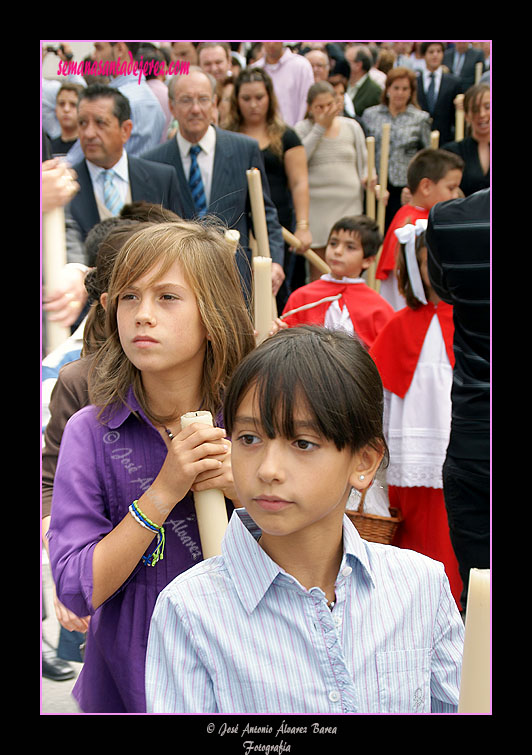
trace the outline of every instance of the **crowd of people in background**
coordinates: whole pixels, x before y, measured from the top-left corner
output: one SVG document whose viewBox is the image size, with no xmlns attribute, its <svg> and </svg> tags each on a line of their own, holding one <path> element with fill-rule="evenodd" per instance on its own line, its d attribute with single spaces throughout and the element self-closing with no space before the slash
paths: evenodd
<svg viewBox="0 0 532 755">
<path fill-rule="evenodd" d="M 83 661 L 86 668 L 76 687 L 78 704 L 86 712 L 146 712 L 144 665 L 150 620 L 159 593 L 173 578 L 195 565 L 190 550 L 173 552 L 167 537 L 168 557 L 159 571 L 136 567 L 150 542 L 148 521 L 142 529 L 114 500 L 130 483 L 124 467 L 112 490 L 98 490 L 82 473 L 74 483 L 69 474 L 86 463 L 84 444 L 104 442 L 102 432 L 127 425 L 100 423 L 89 406 L 107 409 L 119 399 L 150 422 L 150 428 L 133 432 L 127 443 L 143 458 L 155 481 L 176 472 L 167 453 L 175 436 L 162 381 L 118 362 L 135 362 L 118 336 L 120 293 L 130 275 L 135 286 L 151 292 L 147 271 L 164 264 L 172 280 L 201 302 L 202 323 L 194 321 L 191 338 L 206 344 L 213 363 L 207 376 L 202 350 L 190 357 L 189 385 L 179 393 L 179 405 L 198 404 L 216 369 L 219 389 L 253 347 L 253 328 L 247 312 L 252 298 L 251 266 L 255 240 L 246 170 L 260 169 L 275 302 L 281 321 L 272 316 L 272 334 L 304 324 L 345 331 L 362 343 L 377 365 L 384 387 L 384 433 L 390 454 L 389 475 L 381 477 L 391 504 L 405 520 L 393 544 L 443 562 L 457 610 L 465 613 L 469 568 L 489 568 L 489 262 L 490 116 L 490 42 L 167 42 L 95 42 L 87 60 L 153 63 L 148 72 L 109 77 L 75 74 L 42 80 L 42 142 L 43 210 L 64 206 L 67 264 L 53 283 L 44 280 L 43 317 L 68 329 L 70 337 L 55 350 L 43 339 L 43 541 L 62 589 L 53 606 L 62 628 L 59 649 L 43 644 L 43 676 L 60 681 L 74 676 L 68 661 Z M 367 215 L 367 192 L 377 190 L 378 176 L 368 176 L 367 136 L 375 138 L 375 168 L 379 170 L 383 123 L 391 126 L 383 228 Z M 447 238 L 430 225 L 439 205 L 457 249 L 464 242 L 464 277 L 450 282 L 440 269 L 453 255 Z M 177 272 L 174 244 L 187 245 L 195 233 L 207 260 L 200 263 L 191 250 L 185 283 Z M 236 254 L 224 249 L 218 264 L 208 255 L 223 228 L 240 232 Z M 194 518 L 190 488 L 173 484 L 170 498 L 181 501 L 181 518 Z M 72 49 L 67 41 L 42 53 L 71 61 Z M 228 499 L 234 498 L 224 456 L 219 481 Z M 132 635 L 119 649 L 112 643 L 117 624 Z M 310 249 L 330 268 L 326 275 L 304 257 Z M 128 248 L 128 269 L 113 273 L 114 261 Z M 69 432 L 69 452 L 58 467 L 63 431 Z M 368 288 L 367 270 L 375 263 L 378 291 Z M 464 111 L 464 136 L 455 133 L 456 113 Z M 105 371 L 124 377 L 120 387 L 101 377 Z M 453 709 L 452 694 L 442 693 L 436 704 Z M 84 517 L 93 496 L 101 497 L 101 508 Z M 184 73 L 154 73 L 178 61 Z M 221 411 L 220 396 L 212 389 L 213 416 Z M 215 272 L 225 280 L 218 288 L 206 281 Z M 110 323 L 114 326 L 113 364 L 108 340 Z M 108 476 L 107 461 L 95 457 L 92 461 Z M 222 442 L 216 427 L 205 442 Z M 464 241 L 467 233 L 482 233 L 480 240 Z M 214 310 L 239 324 L 222 323 Z M 295 317 L 289 313 L 311 303 Z M 285 241 L 285 229 L 296 241 Z"/>
</svg>

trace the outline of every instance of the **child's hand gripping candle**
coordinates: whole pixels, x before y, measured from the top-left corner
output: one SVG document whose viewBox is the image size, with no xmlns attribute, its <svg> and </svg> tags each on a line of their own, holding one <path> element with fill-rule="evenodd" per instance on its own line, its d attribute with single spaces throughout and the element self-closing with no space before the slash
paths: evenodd
<svg viewBox="0 0 532 755">
<path fill-rule="evenodd" d="M 270 257 L 260 257 L 253 257 L 253 282 L 254 304 L 254 325 L 257 332 L 257 345 L 267 338 L 272 326 L 272 288 L 271 271 L 272 261 Z"/>
<path fill-rule="evenodd" d="M 200 537 L 204 559 L 221 554 L 221 544 L 228 522 L 224 495 L 221 490 L 212 489 L 194 492 L 194 499 Z M 195 422 L 213 426 L 212 414 L 206 410 L 197 412 L 189 412 L 181 417 L 181 425 L 183 429 Z"/>
</svg>

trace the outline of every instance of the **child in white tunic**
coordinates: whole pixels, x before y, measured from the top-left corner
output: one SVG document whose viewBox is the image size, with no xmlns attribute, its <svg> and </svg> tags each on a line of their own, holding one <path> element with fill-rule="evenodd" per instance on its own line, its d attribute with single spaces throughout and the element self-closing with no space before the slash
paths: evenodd
<svg viewBox="0 0 532 755">
<path fill-rule="evenodd" d="M 410 224 L 396 231 L 401 247 L 398 255 L 397 274 L 400 292 L 405 296 L 407 307 L 397 312 L 380 333 L 370 352 L 379 369 L 385 390 L 384 426 L 390 453 L 390 463 L 386 474 L 390 505 L 401 510 L 403 522 L 396 534 L 393 544 L 420 552 L 444 563 L 454 597 L 459 607 L 462 586 L 455 554 L 451 544 L 443 491 L 442 468 L 449 439 L 451 420 L 451 391 L 454 365 L 453 342 L 454 329 L 452 307 L 439 299 L 430 285 L 426 268 L 427 253 L 424 232 L 428 221 L 419 219 L 414 226 Z"/>
</svg>

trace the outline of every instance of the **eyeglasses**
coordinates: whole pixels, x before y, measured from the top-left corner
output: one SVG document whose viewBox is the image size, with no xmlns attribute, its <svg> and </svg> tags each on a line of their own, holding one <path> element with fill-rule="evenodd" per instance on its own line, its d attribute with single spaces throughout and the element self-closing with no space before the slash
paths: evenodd
<svg viewBox="0 0 532 755">
<path fill-rule="evenodd" d="M 188 107 L 192 106 L 196 101 L 202 108 L 208 105 L 212 102 L 212 98 L 207 96 L 201 96 L 196 98 L 185 96 L 176 100 L 176 104 L 177 104 L 183 107 Z"/>
</svg>

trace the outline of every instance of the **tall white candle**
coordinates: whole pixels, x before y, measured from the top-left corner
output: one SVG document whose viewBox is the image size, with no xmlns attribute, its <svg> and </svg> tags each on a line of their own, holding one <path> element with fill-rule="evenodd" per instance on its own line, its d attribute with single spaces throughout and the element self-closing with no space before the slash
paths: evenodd
<svg viewBox="0 0 532 755">
<path fill-rule="evenodd" d="M 390 138 L 390 129 L 391 127 L 389 123 L 384 123 L 382 126 L 381 139 L 380 158 L 379 175 L 380 187 L 378 208 L 377 221 L 382 234 L 384 233 L 385 219 L 385 213 L 386 207 L 384 199 L 387 190 L 388 174 L 388 169 Z"/>
<path fill-rule="evenodd" d="M 367 152 L 367 172 L 368 176 L 366 192 L 366 213 L 370 218 L 375 219 L 376 215 L 375 188 L 370 188 L 370 184 L 374 177 L 375 169 L 375 138 L 371 136 L 366 138 Z"/>
<path fill-rule="evenodd" d="M 462 666 L 458 712 L 462 713 L 485 714 L 490 713 L 491 682 L 490 678 L 491 664 L 490 641 L 490 569 L 471 569 L 470 574 L 466 612 L 464 650 Z"/>
<path fill-rule="evenodd" d="M 271 256 L 270 251 L 264 204 L 264 200 L 262 187 L 261 174 L 257 168 L 253 168 L 246 171 L 248 182 L 254 232 L 258 247 L 258 256 L 267 257 Z"/>
<path fill-rule="evenodd" d="M 464 139 L 464 125 L 465 113 L 463 108 L 464 94 L 458 94 L 455 99 L 457 103 L 455 113 L 455 141 L 460 141 Z"/>
<path fill-rule="evenodd" d="M 225 500 L 222 490 L 212 489 L 194 493 L 194 500 L 200 538 L 204 559 L 221 554 L 221 544 L 228 522 Z M 213 420 L 212 415 L 209 411 L 188 412 L 181 417 L 181 428 L 183 429 L 193 423 L 197 422 L 213 426 Z"/>
<path fill-rule="evenodd" d="M 258 333 L 257 340 L 257 345 L 267 338 L 272 326 L 272 282 L 271 275 L 272 259 L 268 257 L 257 256 L 252 259 L 253 267 L 254 318 L 254 325 L 255 329 Z"/>
<path fill-rule="evenodd" d="M 57 207 L 44 213 L 42 218 L 43 262 L 43 273 L 45 292 L 51 293 L 57 284 L 60 273 L 67 261 L 66 248 L 65 216 L 63 207 Z M 46 346 L 48 352 L 54 349 L 70 336 L 70 330 L 61 324 L 47 319 L 46 326 Z"/>
</svg>

